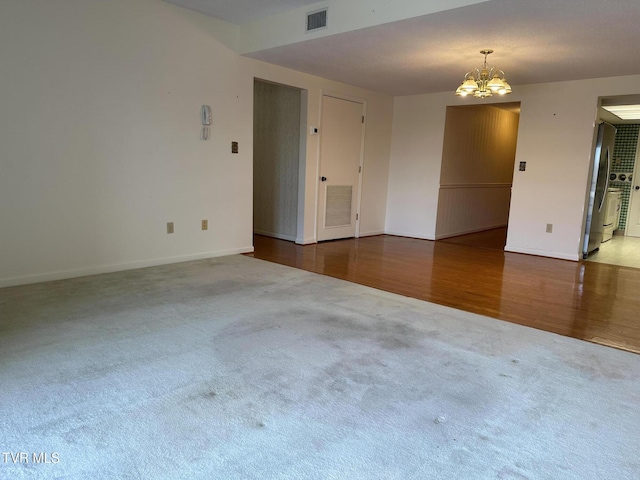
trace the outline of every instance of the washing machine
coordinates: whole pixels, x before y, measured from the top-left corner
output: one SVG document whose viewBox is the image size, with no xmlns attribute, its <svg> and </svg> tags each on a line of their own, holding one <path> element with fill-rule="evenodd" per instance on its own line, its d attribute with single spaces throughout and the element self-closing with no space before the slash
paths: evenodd
<svg viewBox="0 0 640 480">
<path fill-rule="evenodd" d="M 619 188 L 609 188 L 605 199 L 604 220 L 603 219 L 604 224 L 603 243 L 612 239 L 614 230 L 618 229 L 622 200 L 622 194 L 623 190 Z"/>
</svg>

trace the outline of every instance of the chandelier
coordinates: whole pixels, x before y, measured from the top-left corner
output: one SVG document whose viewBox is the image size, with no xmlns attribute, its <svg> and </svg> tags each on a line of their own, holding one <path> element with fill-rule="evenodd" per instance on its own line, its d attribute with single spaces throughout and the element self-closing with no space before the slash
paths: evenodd
<svg viewBox="0 0 640 480">
<path fill-rule="evenodd" d="M 493 67 L 489 68 L 487 65 L 487 56 L 493 52 L 492 48 L 479 51 L 484 55 L 484 62 L 481 70 L 475 69 L 475 76 L 471 71 L 466 74 L 462 83 L 456 90 L 456 95 L 463 96 L 472 95 L 479 98 L 491 97 L 495 93 L 503 95 L 512 93 L 512 89 L 506 80 L 504 72 Z"/>
</svg>

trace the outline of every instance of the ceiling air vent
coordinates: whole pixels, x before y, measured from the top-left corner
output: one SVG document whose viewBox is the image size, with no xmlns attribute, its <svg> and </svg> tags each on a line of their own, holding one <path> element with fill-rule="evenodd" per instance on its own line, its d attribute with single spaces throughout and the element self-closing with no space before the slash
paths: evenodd
<svg viewBox="0 0 640 480">
<path fill-rule="evenodd" d="M 307 13 L 306 20 L 306 32 L 314 31 L 320 29 L 327 28 L 327 13 L 328 7 L 317 11 Z"/>
</svg>

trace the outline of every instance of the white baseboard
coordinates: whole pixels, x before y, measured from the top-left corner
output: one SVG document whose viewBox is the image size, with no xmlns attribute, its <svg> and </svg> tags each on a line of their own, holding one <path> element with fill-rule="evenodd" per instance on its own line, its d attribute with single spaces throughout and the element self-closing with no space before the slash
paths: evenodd
<svg viewBox="0 0 640 480">
<path fill-rule="evenodd" d="M 381 230 L 377 231 L 359 232 L 359 237 L 373 236 L 386 234 L 384 230 Z"/>
<path fill-rule="evenodd" d="M 439 240 L 452 237 L 470 234 L 481 232 L 498 228 L 506 227 L 509 225 L 502 223 L 504 224 L 500 224 L 492 226 L 481 227 L 473 229 L 465 230 L 457 232 L 453 232 L 441 234 L 436 235 L 436 240 Z"/>
<path fill-rule="evenodd" d="M 283 240 L 290 241 L 296 241 L 296 236 L 294 235 L 289 235 L 271 232 L 267 232 L 259 230 L 254 230 L 254 233 L 260 235 L 266 236 Z"/>
<path fill-rule="evenodd" d="M 572 255 L 563 253 L 552 252 L 534 249 L 514 247 L 508 245 L 505 247 L 505 251 L 514 253 L 518 253 L 539 256 L 551 258 L 555 258 L 565 260 L 575 261 L 579 261 L 580 256 L 577 253 Z"/>
<path fill-rule="evenodd" d="M 296 238 L 295 243 L 301 245 L 306 245 L 318 243 L 316 238 L 310 238 L 306 239 L 297 239 Z"/>
<path fill-rule="evenodd" d="M 427 236 L 419 235 L 414 233 L 402 232 L 390 230 L 385 230 L 384 234 L 403 237 L 420 239 L 429 240 L 434 240 L 436 239 L 432 236 Z"/>
<path fill-rule="evenodd" d="M 65 279 L 129 270 L 190 261 L 246 253 L 250 253 L 254 251 L 254 247 L 250 246 L 241 248 L 181 256 L 134 262 L 100 266 L 87 268 L 54 272 L 17 277 L 0 279 L 0 288 Z"/>
</svg>

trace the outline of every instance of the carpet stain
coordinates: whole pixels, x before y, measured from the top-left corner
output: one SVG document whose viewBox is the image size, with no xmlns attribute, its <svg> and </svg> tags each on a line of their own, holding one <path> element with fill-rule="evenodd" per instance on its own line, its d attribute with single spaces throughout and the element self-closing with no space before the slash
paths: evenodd
<svg viewBox="0 0 640 480">
<path fill-rule="evenodd" d="M 640 356 L 566 339 L 558 342 L 555 335 L 453 310 L 242 257 L 229 257 L 9 290 L 0 290 L 0 328 L 11 327 L 11 335 L 0 334 L 0 404 L 2 408 L 0 443 L 6 449 L 61 449 L 61 465 L 1 465 L 1 478 L 167 478 L 310 478 L 396 478 L 537 480 L 543 478 L 599 480 L 603 471 L 616 480 L 634 480 L 640 470 L 638 424 Z"/>
<path fill-rule="evenodd" d="M 468 462 L 472 455 L 470 451 L 466 448 L 457 448 L 451 452 L 450 461 L 460 464 Z"/>
<path fill-rule="evenodd" d="M 594 355 L 589 355 L 581 359 L 575 358 L 564 359 L 564 363 L 568 366 L 577 370 L 591 379 L 604 378 L 602 377 L 612 380 L 622 380 L 626 378 L 618 369 L 609 365 L 605 366 L 602 362 L 600 362 L 598 357 Z"/>
<path fill-rule="evenodd" d="M 411 343 L 406 341 L 400 338 L 392 337 L 387 337 L 379 340 L 379 343 L 381 347 L 387 350 L 393 350 L 410 349 L 415 346 Z"/>
<path fill-rule="evenodd" d="M 441 332 L 437 330 L 426 330 L 423 335 L 427 338 L 436 338 L 441 336 Z"/>
<path fill-rule="evenodd" d="M 501 480 L 530 480 L 530 477 L 529 477 L 514 470 L 509 467 L 505 467 L 499 472 L 498 477 Z"/>
</svg>

